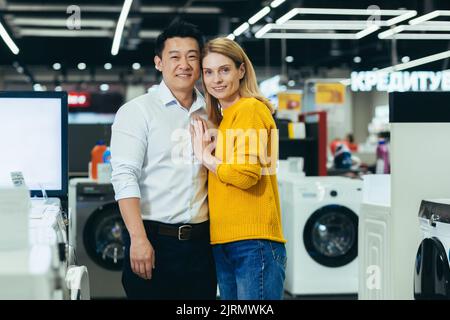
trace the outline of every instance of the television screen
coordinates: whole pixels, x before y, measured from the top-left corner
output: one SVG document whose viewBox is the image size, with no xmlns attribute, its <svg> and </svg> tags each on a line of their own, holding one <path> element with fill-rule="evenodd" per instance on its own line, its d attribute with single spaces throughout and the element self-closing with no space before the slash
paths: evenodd
<svg viewBox="0 0 450 320">
<path fill-rule="evenodd" d="M 11 172 L 19 171 L 23 173 L 27 187 L 31 190 L 31 196 L 40 194 L 41 189 L 45 189 L 48 196 L 65 196 L 67 192 L 67 94 L 63 92 L 0 92 L 0 184 L 11 184 Z"/>
</svg>

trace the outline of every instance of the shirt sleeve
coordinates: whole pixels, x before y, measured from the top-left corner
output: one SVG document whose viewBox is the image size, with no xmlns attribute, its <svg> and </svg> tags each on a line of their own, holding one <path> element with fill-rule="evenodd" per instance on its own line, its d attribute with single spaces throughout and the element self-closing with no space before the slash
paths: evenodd
<svg viewBox="0 0 450 320">
<path fill-rule="evenodd" d="M 138 104 L 134 103 L 130 103 L 121 107 L 116 115 L 112 128 L 111 143 L 111 154 L 112 176 L 111 181 L 113 185 L 115 193 L 115 199 L 118 200 L 126 198 L 141 198 L 139 184 L 139 180 L 147 148 L 147 144 L 148 124 Z"/>
<path fill-rule="evenodd" d="M 229 184 L 241 189 L 248 189 L 256 184 L 261 179 L 262 171 L 262 165 L 260 159 L 260 155 L 264 153 L 266 149 L 268 140 L 268 129 L 265 125 L 261 115 L 257 107 L 249 105 L 239 110 L 233 122 L 232 127 L 227 130 L 226 135 L 233 134 L 233 152 L 230 158 L 228 154 L 225 162 L 217 166 L 217 177 L 223 183 Z M 225 137 L 227 140 L 229 137 Z"/>
</svg>

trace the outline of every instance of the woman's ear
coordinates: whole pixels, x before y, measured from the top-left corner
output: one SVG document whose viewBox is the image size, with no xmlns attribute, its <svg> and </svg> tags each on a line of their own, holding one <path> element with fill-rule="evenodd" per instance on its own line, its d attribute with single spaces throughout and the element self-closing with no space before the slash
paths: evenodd
<svg viewBox="0 0 450 320">
<path fill-rule="evenodd" d="M 240 67 L 239 68 L 239 78 L 240 80 L 244 77 L 245 73 L 246 72 L 244 63 L 241 63 Z"/>
</svg>

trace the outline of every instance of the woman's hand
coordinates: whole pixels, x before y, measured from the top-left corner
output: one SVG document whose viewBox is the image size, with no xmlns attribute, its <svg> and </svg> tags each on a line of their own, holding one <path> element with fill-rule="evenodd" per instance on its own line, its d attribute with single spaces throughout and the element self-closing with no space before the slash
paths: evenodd
<svg viewBox="0 0 450 320">
<path fill-rule="evenodd" d="M 216 141 L 211 135 L 208 130 L 206 122 L 202 119 L 195 119 L 194 124 L 190 126 L 190 131 L 192 139 L 192 144 L 195 157 L 205 166 L 210 170 L 215 172 L 216 166 L 219 161 L 212 154 L 216 146 Z"/>
<path fill-rule="evenodd" d="M 215 143 L 213 142 L 211 137 L 208 132 L 206 123 L 201 119 L 195 119 L 193 125 L 191 125 L 190 129 L 192 140 L 192 144 L 195 157 L 202 163 L 204 163 L 205 158 L 212 153 L 215 147 Z"/>
</svg>

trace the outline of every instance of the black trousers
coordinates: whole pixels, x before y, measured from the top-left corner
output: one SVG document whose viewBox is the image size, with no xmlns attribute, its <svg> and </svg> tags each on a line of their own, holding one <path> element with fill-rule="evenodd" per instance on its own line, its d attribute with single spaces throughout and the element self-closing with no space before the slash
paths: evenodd
<svg viewBox="0 0 450 320">
<path fill-rule="evenodd" d="M 213 256 L 209 236 L 209 232 L 206 232 L 204 237 L 187 240 L 179 240 L 175 237 L 157 234 L 152 226 L 152 222 L 148 221 L 144 221 L 144 225 L 149 239 L 155 251 L 155 268 L 152 272 L 152 280 L 146 280 L 140 277 L 132 271 L 130 263 L 130 236 L 126 230 L 124 235 L 125 251 L 124 263 L 122 277 L 122 284 L 129 299 L 174 300 L 215 300 L 217 288 L 216 274 Z M 204 222 L 207 226 L 209 230 L 209 222 Z"/>
</svg>

